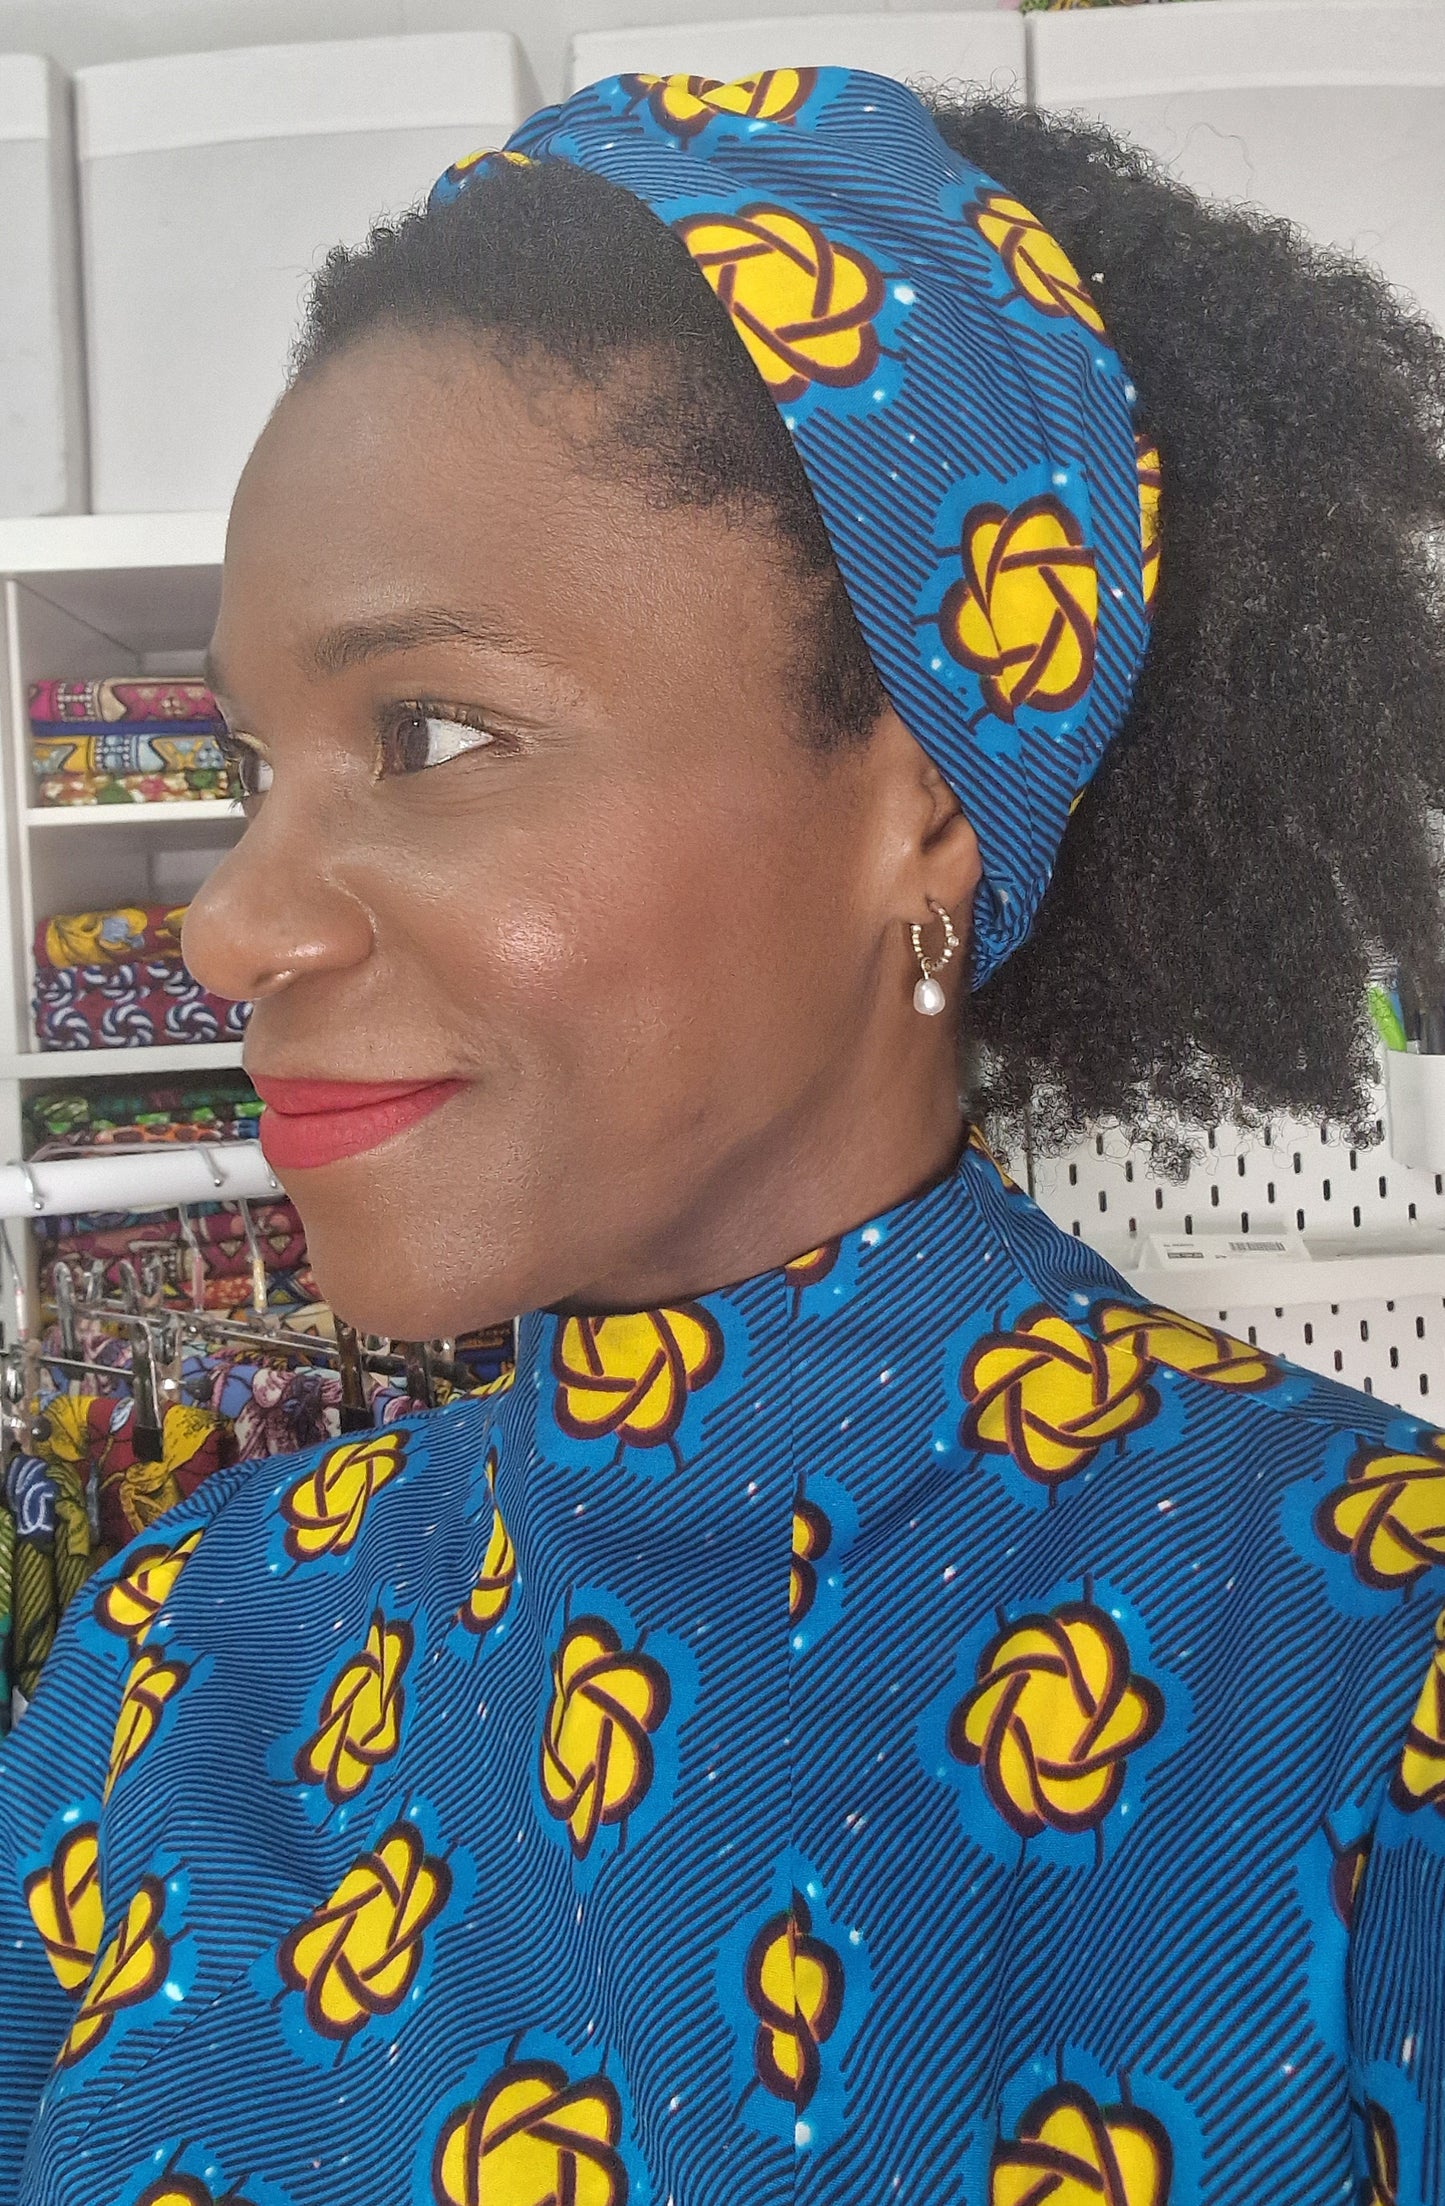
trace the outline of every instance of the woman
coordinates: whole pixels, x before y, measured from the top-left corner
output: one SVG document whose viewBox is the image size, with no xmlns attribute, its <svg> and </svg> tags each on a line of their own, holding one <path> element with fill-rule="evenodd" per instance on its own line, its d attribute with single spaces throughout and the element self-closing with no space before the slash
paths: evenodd
<svg viewBox="0 0 1445 2206">
<path fill-rule="evenodd" d="M 440 180 L 427 207 L 325 265 L 285 395 L 251 457 L 232 512 L 214 653 L 251 822 L 188 915 L 186 955 L 206 985 L 257 1002 L 247 1046 L 274 1158 L 334 1306 L 362 1328 L 426 1337 L 525 1311 L 511 1388 L 368 1437 L 220 1474 L 96 1580 L 0 1767 L 4 2195 L 89 2206 L 670 2206 L 1423 2201 L 1445 2197 L 1445 1753 L 1435 1638 L 1445 1442 L 1410 1419 L 1153 1308 L 1003 1179 L 958 1112 L 960 1035 L 994 1046 L 1004 1101 L 1035 1091 L 1055 1117 L 1164 1104 L 1359 1107 L 1365 962 L 1383 944 L 1437 972 L 1441 929 L 1426 809 L 1445 801 L 1445 629 L 1421 530 L 1445 511 L 1442 347 L 1374 278 L 1257 217 L 1209 212 L 1108 139 L 976 99 L 931 110 L 879 77 L 797 70 L 729 86 L 637 78 L 596 85 Z"/>
</svg>

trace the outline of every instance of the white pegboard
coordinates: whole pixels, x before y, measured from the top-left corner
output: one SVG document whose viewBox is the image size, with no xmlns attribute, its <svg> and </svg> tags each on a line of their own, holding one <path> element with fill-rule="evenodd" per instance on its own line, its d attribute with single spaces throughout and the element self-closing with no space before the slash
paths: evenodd
<svg viewBox="0 0 1445 2206">
<path fill-rule="evenodd" d="M 1445 1176 L 1396 1163 L 1383 1141 L 1359 1149 L 1327 1136 L 1313 1123 L 1281 1117 L 1262 1134 L 1225 1124 L 1209 1133 L 1187 1178 L 1177 1182 L 1155 1176 L 1147 1149 L 1131 1146 L 1115 1128 L 1095 1132 L 1073 1150 L 1032 1161 L 1031 1183 L 1036 1199 L 1056 1223 L 1097 1247 L 1125 1272 L 1137 1265 L 1149 1235 L 1300 1233 L 1316 1245 L 1365 1255 L 1409 1245 L 1412 1229 L 1445 1229 Z M 1402 1264 L 1399 1293 L 1388 1293 L 1381 1293 L 1355 1297 L 1339 1291 L 1340 1266 L 1331 1265 L 1331 1289 L 1340 1299 L 1305 1300 L 1312 1282 L 1308 1265 L 1297 1266 L 1298 1288 L 1284 1304 L 1243 1300 L 1233 1273 L 1228 1298 L 1211 1318 L 1258 1345 L 1403 1408 L 1445 1421 L 1445 1293 L 1425 1293 Z M 1383 1098 L 1376 1129 L 1383 1135 Z M 1370 1266 L 1377 1288 L 1381 1266 Z"/>
</svg>

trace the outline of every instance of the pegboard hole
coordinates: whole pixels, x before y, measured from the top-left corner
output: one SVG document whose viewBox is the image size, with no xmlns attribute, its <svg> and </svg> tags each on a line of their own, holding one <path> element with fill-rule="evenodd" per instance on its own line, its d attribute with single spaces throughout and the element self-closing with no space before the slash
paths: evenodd
<svg viewBox="0 0 1445 2206">
<path fill-rule="evenodd" d="M 1107 1195 L 1104 1190 L 1100 1190 L 1098 1194 L 1098 1206 L 1101 1213 L 1107 1212 Z"/>
<path fill-rule="evenodd" d="M 1370 1336 L 1368 1321 L 1361 1319 L 1359 1329 L 1362 1342 L 1368 1342 Z"/>
<path fill-rule="evenodd" d="M 1363 1386 L 1363 1391 L 1368 1395 L 1373 1395 L 1373 1381 L 1369 1375 L 1365 1375 L 1362 1382 Z"/>
<path fill-rule="evenodd" d="M 1423 1317 L 1417 1316 L 1415 1323 L 1416 1338 L 1424 1339 L 1425 1334 L 1425 1322 Z"/>
<path fill-rule="evenodd" d="M 1388 1190 L 1386 1177 L 1382 1175 L 1378 1180 L 1378 1191 L 1381 1199 L 1386 1199 Z"/>
<path fill-rule="evenodd" d="M 1361 1226 L 1361 1209 L 1359 1205 L 1354 1205 L 1352 1211 L 1353 1226 L 1357 1229 Z"/>
<path fill-rule="evenodd" d="M 1251 1324 L 1248 1328 L 1248 1339 L 1251 1346 L 1257 1345 L 1257 1328 Z"/>
<path fill-rule="evenodd" d="M 1078 1168 L 1076 1163 L 1070 1163 L 1068 1170 L 1069 1183 L 1072 1187 L 1078 1184 Z"/>
<path fill-rule="evenodd" d="M 1302 1173 L 1302 1159 L 1300 1151 L 1296 1151 L 1293 1155 L 1293 1169 L 1296 1174 Z"/>
<path fill-rule="evenodd" d="M 1389 1361 L 1392 1369 L 1398 1369 L 1399 1365 L 1399 1352 L 1397 1347 L 1392 1346 L 1389 1350 Z"/>
<path fill-rule="evenodd" d="M 1162 1189 L 1156 1188 L 1155 1195 L 1155 1199 L 1156 1209 L 1162 1210 L 1164 1206 L 1164 1197 Z"/>
<path fill-rule="evenodd" d="M 1247 1166 L 1245 1156 L 1241 1154 L 1237 1159 L 1237 1165 L 1238 1175 L 1242 1177 L 1246 1176 Z"/>
<path fill-rule="evenodd" d="M 1306 1320 L 1303 1327 L 1303 1338 L 1306 1346 L 1312 1345 L 1314 1337 L 1313 1324 Z"/>
<path fill-rule="evenodd" d="M 1341 1351 L 1337 1349 L 1333 1355 L 1333 1364 L 1336 1372 L 1342 1372 L 1343 1368 L 1343 1355 Z"/>
<path fill-rule="evenodd" d="M 1321 1185 L 1322 1199 L 1328 1202 L 1331 1198 L 1331 1183 L 1328 1179 L 1324 1179 Z"/>
<path fill-rule="evenodd" d="M 1133 1162 L 1130 1160 L 1126 1160 L 1125 1167 L 1125 1177 L 1126 1183 L 1132 1183 L 1135 1177 Z"/>
<path fill-rule="evenodd" d="M 1271 1181 L 1267 1185 L 1266 1195 L 1267 1203 L 1272 1206 L 1276 1198 L 1275 1182 Z"/>
<path fill-rule="evenodd" d="M 1353 1148 L 1348 1152 L 1349 1162 L 1349 1169 L 1354 1172 L 1358 1167 L 1358 1158 L 1357 1153 Z"/>
<path fill-rule="evenodd" d="M 1305 1229 L 1305 1211 L 1301 1208 L 1296 1211 L 1296 1225 L 1299 1232 L 1303 1233 Z"/>
<path fill-rule="evenodd" d="M 1428 1395 L 1429 1389 L 1429 1383 L 1428 1374 L 1421 1372 L 1419 1384 L 1421 1396 Z"/>
<path fill-rule="evenodd" d="M 1219 1207 L 1219 1190 L 1217 1184 L 1211 1184 L 1210 1191 L 1210 1195 L 1211 1207 Z"/>
</svg>

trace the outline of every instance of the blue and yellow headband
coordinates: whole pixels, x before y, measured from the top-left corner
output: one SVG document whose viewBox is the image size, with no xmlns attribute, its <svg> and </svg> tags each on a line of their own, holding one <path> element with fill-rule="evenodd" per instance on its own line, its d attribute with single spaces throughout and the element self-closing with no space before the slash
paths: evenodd
<svg viewBox="0 0 1445 2206">
<path fill-rule="evenodd" d="M 775 70 L 726 85 L 688 76 L 610 77 L 533 116 L 507 141 L 506 158 L 564 159 L 628 189 L 681 237 L 727 312 L 792 433 L 870 653 L 894 708 L 953 787 L 979 839 L 984 867 L 972 925 L 975 986 L 1028 934 L 1071 809 L 1123 719 L 1144 657 L 1158 555 L 1159 458 L 1134 429 L 1135 390 L 1105 337 L 1100 312 L 1060 246 L 1018 201 L 947 146 L 919 99 L 896 81 L 857 71 Z M 458 161 L 432 186 L 431 207 L 454 200 L 492 153 Z"/>
</svg>

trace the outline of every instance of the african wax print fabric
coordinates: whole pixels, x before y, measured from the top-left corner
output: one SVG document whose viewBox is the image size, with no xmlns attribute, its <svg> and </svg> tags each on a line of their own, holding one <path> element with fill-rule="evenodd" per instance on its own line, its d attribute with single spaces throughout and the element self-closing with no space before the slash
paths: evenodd
<svg viewBox="0 0 1445 2206">
<path fill-rule="evenodd" d="M 155 1144 L 208 1144 L 256 1138 L 262 1103 L 246 1079 L 240 1074 L 198 1081 L 152 1083 L 128 1086 L 88 1081 L 80 1088 L 73 1084 L 26 1094 L 22 1107 L 26 1153 L 30 1162 L 89 1153 L 98 1149 Z"/>
<path fill-rule="evenodd" d="M 977 984 L 1028 934 L 1072 806 L 1122 722 L 1144 655 L 1159 547 L 1160 458 L 1134 417 L 1137 392 L 1107 339 L 1099 307 L 1060 246 L 1023 204 L 949 147 L 916 95 L 883 76 L 839 69 L 775 69 L 725 85 L 696 77 L 629 75 L 605 79 L 530 117 L 499 153 L 471 153 L 436 179 L 428 204 L 443 213 L 501 162 L 563 160 L 604 176 L 648 205 L 686 246 L 780 409 L 814 493 L 872 660 L 899 715 L 955 790 L 980 842 L 984 873 L 971 921 Z"/>
<path fill-rule="evenodd" d="M 206 989 L 191 975 L 178 955 L 128 962 L 37 969 L 34 992 L 34 1018 L 38 1048 L 43 1051 L 114 1049 L 236 1040 L 243 1035 L 250 1011 L 249 1003 L 231 1001 Z"/>
<path fill-rule="evenodd" d="M 1347 2197 L 1423 2206 L 1445 2192 L 1445 1766 L 1437 1634 L 1445 1435 L 1151 1305 L 968 1149 L 949 1179 L 836 1242 L 735 1287 L 636 1315 L 525 1318 L 511 1388 L 302 1453 L 221 1471 L 90 1582 L 69 1612 L 34 1705 L 0 1752 L 0 1933 L 9 2038 L 0 2083 L 0 2192 L 18 2206 L 557 2206 L 863 2206 L 894 2198 L 975 2206 L 1312 2206 Z"/>
<path fill-rule="evenodd" d="M 180 956 L 182 929 L 188 906 L 133 905 L 57 915 L 38 923 L 34 947 L 36 966 L 54 971 L 90 968 L 105 964 L 120 965 Z"/>
<path fill-rule="evenodd" d="M 40 680 L 31 683 L 27 694 L 31 728 L 46 729 L 80 724 L 105 729 L 121 724 L 164 729 L 222 726 L 224 720 L 213 694 L 204 682 L 192 679 L 115 677 Z"/>
<path fill-rule="evenodd" d="M 158 1259 L 160 1288 L 168 1300 L 189 1306 L 193 1298 L 191 1249 L 175 1212 L 121 1213 L 58 1214 L 33 1221 L 39 1246 L 41 1293 L 53 1300 L 55 1264 L 63 1261 L 78 1269 L 100 1263 L 102 1292 L 113 1295 L 123 1290 L 122 1263 L 129 1261 L 139 1270 Z M 200 1253 L 204 1308 L 223 1310 L 244 1306 L 251 1294 L 251 1252 L 242 1217 L 234 1205 L 197 1205 L 187 1211 L 188 1221 Z M 267 1279 L 268 1299 L 316 1302 L 321 1298 L 307 1259 L 304 1232 L 298 1212 L 287 1199 L 248 1204 L 253 1229 Z"/>
<path fill-rule="evenodd" d="M 45 774 L 35 783 L 35 801 L 40 807 L 206 801 L 234 801 L 239 793 L 228 768 L 222 771 L 200 769 L 163 773 L 128 773 L 115 775 L 78 773 Z"/>
</svg>

